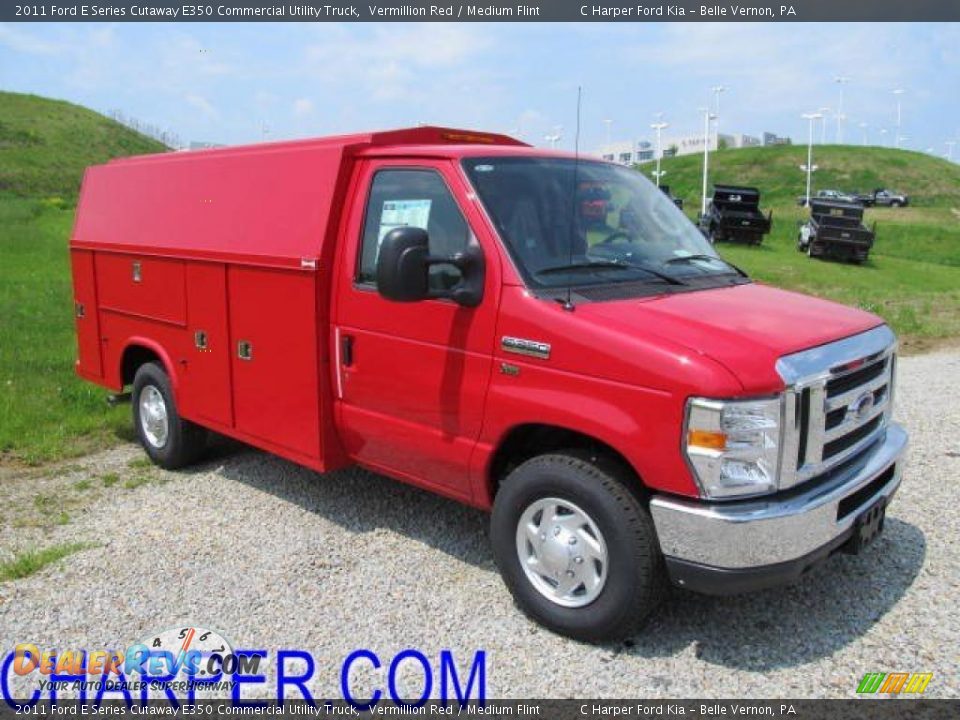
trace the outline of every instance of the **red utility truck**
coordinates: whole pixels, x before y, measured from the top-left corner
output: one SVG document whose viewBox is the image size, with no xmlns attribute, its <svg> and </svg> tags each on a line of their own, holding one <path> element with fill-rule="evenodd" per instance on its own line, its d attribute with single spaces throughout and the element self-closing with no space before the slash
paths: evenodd
<svg viewBox="0 0 960 720">
<path fill-rule="evenodd" d="M 638 173 L 617 165 L 536 149 L 508 137 L 462 130 L 423 128 L 124 159 L 87 169 L 71 244 L 80 376 L 120 393 L 130 385 L 134 423 L 147 454 L 161 467 L 177 468 L 199 459 L 209 429 L 322 472 L 356 464 L 492 512 L 491 546 L 505 581 L 523 610 L 553 630 L 583 639 L 622 638 L 652 611 L 669 583 L 708 593 L 738 592 L 791 581 L 837 550 L 858 551 L 883 528 L 884 508 L 899 486 L 906 435 L 891 419 L 896 339 L 879 318 L 867 312 L 758 284 L 724 261 L 672 201 Z"/>
</svg>

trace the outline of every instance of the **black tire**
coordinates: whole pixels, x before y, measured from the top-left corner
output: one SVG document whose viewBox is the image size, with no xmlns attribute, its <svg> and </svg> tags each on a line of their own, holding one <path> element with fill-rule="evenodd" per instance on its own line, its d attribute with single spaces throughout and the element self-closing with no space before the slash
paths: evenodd
<svg viewBox="0 0 960 720">
<path fill-rule="evenodd" d="M 901 202 L 895 200 L 890 203 L 891 208 L 897 208 L 901 206 Z"/>
<path fill-rule="evenodd" d="M 533 619 L 555 632 L 580 640 L 591 641 L 620 640 L 636 632 L 663 599 L 667 588 L 667 576 L 651 516 L 641 501 L 628 487 L 628 483 L 639 483 L 636 477 L 616 463 L 607 462 L 576 450 L 534 457 L 513 470 L 503 482 L 495 500 L 491 521 L 491 538 L 495 559 L 506 584 L 520 608 Z M 605 582 L 596 598 L 583 607 L 565 607 L 546 597 L 527 576 L 519 557 L 517 543 L 518 525 L 526 509 L 539 499 L 554 497 L 571 502 L 586 512 L 598 527 L 606 544 L 608 561 Z"/>
<path fill-rule="evenodd" d="M 176 406 L 168 376 L 164 369 L 156 363 L 145 363 L 138 368 L 133 383 L 132 399 L 133 421 L 139 439 L 146 453 L 154 463 L 166 469 L 176 469 L 189 465 L 200 458 L 206 446 L 207 433 L 205 429 L 181 418 Z M 162 438 L 145 427 L 141 410 L 141 400 L 145 393 L 149 394 L 156 391 L 162 399 L 167 419 L 166 430 Z"/>
</svg>

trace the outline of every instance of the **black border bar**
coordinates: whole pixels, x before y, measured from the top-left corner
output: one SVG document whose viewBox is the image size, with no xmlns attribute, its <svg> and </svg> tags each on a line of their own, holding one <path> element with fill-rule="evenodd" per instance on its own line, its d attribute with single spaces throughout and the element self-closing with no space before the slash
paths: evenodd
<svg viewBox="0 0 960 720">
<path fill-rule="evenodd" d="M 723 2 L 719 0 L 663 2 L 632 2 L 620 0 L 478 0 L 474 3 L 457 0 L 436 0 L 430 3 L 419 0 L 341 0 L 288 2 L 265 0 L 198 0 L 183 2 L 172 0 L 70 0 L 30 2 L 26 0 L 3 0 L 0 4 L 0 21 L 11 22 L 429 22 L 615 22 L 623 23 L 674 22 L 960 22 L 960 0 L 792 0 Z"/>
</svg>

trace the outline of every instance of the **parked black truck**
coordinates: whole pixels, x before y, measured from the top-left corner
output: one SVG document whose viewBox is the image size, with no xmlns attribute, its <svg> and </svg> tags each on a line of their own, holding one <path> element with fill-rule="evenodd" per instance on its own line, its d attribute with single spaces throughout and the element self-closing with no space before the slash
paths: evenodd
<svg viewBox="0 0 960 720">
<path fill-rule="evenodd" d="M 857 196 L 852 194 L 833 189 L 822 189 L 810 196 L 810 201 L 821 200 L 847 202 L 858 202 Z M 806 206 L 808 202 L 806 195 L 802 195 L 797 198 L 797 204 L 800 206 Z"/>
<path fill-rule="evenodd" d="M 672 194 L 670 186 L 666 185 L 659 185 L 661 191 L 669 197 L 677 207 L 682 209 L 684 203 L 683 199 Z"/>
<path fill-rule="evenodd" d="M 772 211 L 765 216 L 760 209 L 760 192 L 757 188 L 731 185 L 715 185 L 712 199 L 705 214 L 700 217 L 700 227 L 705 236 L 713 242 L 726 241 L 760 244 L 764 235 L 770 232 L 772 221 Z"/>
<path fill-rule="evenodd" d="M 875 227 L 867 228 L 863 223 L 864 208 L 861 204 L 819 200 L 812 200 L 810 218 L 800 226 L 797 242 L 797 250 L 807 253 L 808 257 L 832 257 L 860 264 L 866 260 L 875 238 Z"/>
<path fill-rule="evenodd" d="M 876 206 L 897 207 L 905 206 L 909 205 L 909 196 L 905 194 L 885 189 L 876 189 L 870 193 L 859 193 L 855 195 L 856 201 L 868 207 Z"/>
</svg>

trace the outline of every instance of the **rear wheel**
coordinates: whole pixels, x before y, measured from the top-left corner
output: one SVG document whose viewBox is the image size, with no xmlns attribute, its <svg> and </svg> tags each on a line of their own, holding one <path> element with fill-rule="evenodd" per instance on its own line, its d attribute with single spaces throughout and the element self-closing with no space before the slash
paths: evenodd
<svg viewBox="0 0 960 720">
<path fill-rule="evenodd" d="M 134 425 L 143 448 L 154 463 L 167 469 L 176 469 L 195 462 L 202 454 L 206 444 L 206 430 L 181 418 L 176 407 L 168 376 L 162 367 L 155 363 L 145 363 L 136 372 L 133 385 L 132 404 Z"/>
<path fill-rule="evenodd" d="M 583 641 L 619 640 L 635 632 L 663 598 L 666 587 L 666 576 L 652 519 L 640 500 L 626 486 L 638 480 L 615 465 L 573 451 L 536 457 L 522 464 L 505 479 L 495 501 L 491 524 L 493 550 L 503 578 L 520 608 L 535 620 L 554 631 Z"/>
</svg>

